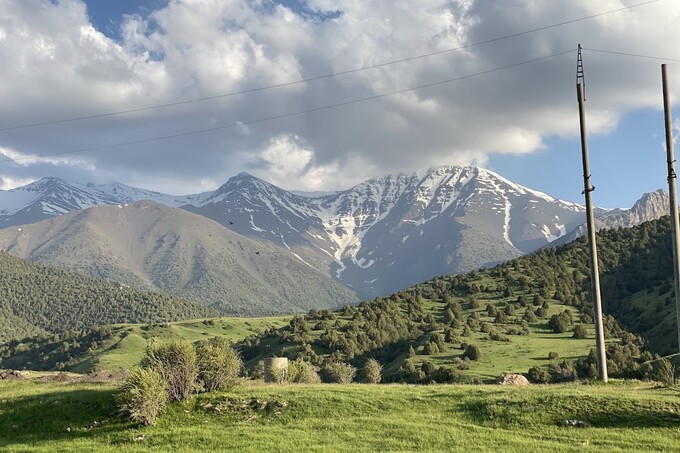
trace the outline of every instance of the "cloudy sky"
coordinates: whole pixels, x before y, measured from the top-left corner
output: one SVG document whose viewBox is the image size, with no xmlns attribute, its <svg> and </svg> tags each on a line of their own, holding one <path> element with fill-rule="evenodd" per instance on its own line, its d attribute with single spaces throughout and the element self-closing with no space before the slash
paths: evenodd
<svg viewBox="0 0 680 453">
<path fill-rule="evenodd" d="M 581 201 L 582 185 L 575 82 L 576 45 L 583 43 L 587 86 L 587 103 L 595 203 L 604 207 L 629 206 L 643 193 L 665 186 L 665 153 L 659 60 L 598 52 L 602 50 L 666 58 L 671 72 L 671 91 L 680 96 L 680 1 L 671 0 L 341 0 L 117 0 L 0 0 L 0 189 L 8 189 L 48 175 L 83 182 L 119 182 L 181 195 L 213 189 L 243 170 L 288 189 L 333 190 L 347 188 L 369 177 L 442 165 L 481 165 L 517 182 L 568 200 Z"/>
</svg>

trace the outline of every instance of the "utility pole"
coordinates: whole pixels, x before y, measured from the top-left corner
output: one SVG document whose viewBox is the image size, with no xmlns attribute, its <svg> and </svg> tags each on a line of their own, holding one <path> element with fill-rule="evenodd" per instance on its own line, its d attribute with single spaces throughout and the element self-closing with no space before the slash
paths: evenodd
<svg viewBox="0 0 680 453">
<path fill-rule="evenodd" d="M 595 322 L 596 344 L 598 363 L 598 378 L 604 382 L 608 381 L 605 344 L 603 326 L 603 315 L 601 299 L 595 227 L 591 193 L 595 188 L 591 183 L 591 179 L 588 149 L 586 134 L 585 97 L 585 80 L 583 67 L 581 46 L 579 43 L 577 58 L 577 96 L 579 107 L 580 130 L 583 166 L 584 192 L 586 205 L 588 236 L 590 251 L 590 264 L 593 300 L 595 307 Z"/>
<path fill-rule="evenodd" d="M 680 223 L 678 215 L 677 184 L 676 186 L 677 176 L 675 170 L 675 162 L 672 123 L 672 117 L 670 95 L 668 87 L 667 72 L 667 68 L 666 64 L 661 64 L 665 122 L 666 144 L 668 176 L 667 178 L 669 186 L 670 210 L 673 244 L 674 277 L 675 283 L 676 316 L 678 340 L 680 349 L 680 305 L 678 302 L 680 294 L 680 271 L 679 267 L 680 247 Z"/>
</svg>

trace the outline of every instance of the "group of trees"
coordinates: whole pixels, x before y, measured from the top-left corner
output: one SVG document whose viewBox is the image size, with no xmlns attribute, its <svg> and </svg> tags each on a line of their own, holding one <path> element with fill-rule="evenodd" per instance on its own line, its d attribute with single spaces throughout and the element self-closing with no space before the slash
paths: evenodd
<svg viewBox="0 0 680 453">
<path fill-rule="evenodd" d="M 217 315 L 215 311 L 167 294 L 132 289 L 118 284 L 88 277 L 77 273 L 60 270 L 13 257 L 4 252 L 0 252 L 0 314 L 7 313 L 9 322 L 3 323 L 0 332 L 0 342 L 21 338 L 28 325 L 40 332 L 44 331 L 58 333 L 70 330 L 81 330 L 113 323 L 153 323 L 212 316 Z M 25 324 L 17 329 L 14 324 Z"/>
</svg>

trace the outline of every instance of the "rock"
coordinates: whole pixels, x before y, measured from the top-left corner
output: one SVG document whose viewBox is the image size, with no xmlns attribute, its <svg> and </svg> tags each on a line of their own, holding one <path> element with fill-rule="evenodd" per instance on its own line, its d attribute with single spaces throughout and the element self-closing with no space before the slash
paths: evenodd
<svg viewBox="0 0 680 453">
<path fill-rule="evenodd" d="M 19 371 L 11 370 L 7 371 L 4 371 L 0 372 L 0 380 L 23 380 L 27 379 L 27 373 Z"/>
<path fill-rule="evenodd" d="M 524 376 L 520 374 L 503 374 L 497 379 L 497 383 L 501 385 L 509 385 L 524 386 L 529 385 L 528 379 Z"/>
<path fill-rule="evenodd" d="M 571 427 L 584 428 L 588 427 L 590 425 L 586 422 L 581 420 L 570 419 L 568 419 L 564 421 L 565 426 Z"/>
</svg>

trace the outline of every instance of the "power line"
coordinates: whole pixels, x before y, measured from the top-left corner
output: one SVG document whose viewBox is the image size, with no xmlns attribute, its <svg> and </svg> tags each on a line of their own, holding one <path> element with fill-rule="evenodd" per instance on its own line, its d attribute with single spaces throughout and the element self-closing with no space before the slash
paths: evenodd
<svg viewBox="0 0 680 453">
<path fill-rule="evenodd" d="M 650 0 L 643 2 L 611 10 L 532 29 L 485 40 L 461 46 L 376 64 L 364 66 L 343 71 L 301 79 L 293 81 L 222 94 L 151 106 L 105 113 L 89 115 L 64 119 L 40 122 L 4 127 L 0 128 L 0 132 L 5 131 L 57 124 L 92 119 L 107 117 L 177 106 L 240 95 L 300 84 L 322 79 L 334 77 L 421 59 L 437 55 L 448 53 L 525 35 L 584 21 L 603 16 L 659 2 L 664 0 Z"/>
<path fill-rule="evenodd" d="M 407 92 L 414 91 L 450 83 L 487 74 L 501 71 L 549 59 L 574 52 L 574 50 L 568 50 L 549 55 L 519 62 L 453 78 L 418 86 L 365 97 L 328 105 L 292 112 L 214 127 L 155 137 L 111 144 L 66 151 L 50 153 L 36 156 L 30 156 L 11 159 L 1 159 L 0 163 L 7 162 L 14 162 L 60 155 L 71 154 L 115 148 L 137 144 L 147 143 L 199 134 L 259 123 L 342 107 L 391 96 Z"/>
<path fill-rule="evenodd" d="M 583 49 L 589 51 L 615 55 L 633 57 L 651 59 L 657 60 L 666 61 L 680 62 L 680 59 L 670 58 L 655 56 L 633 53 L 624 52 L 618 51 L 614 51 L 598 49 L 588 48 L 583 47 Z"/>
</svg>

